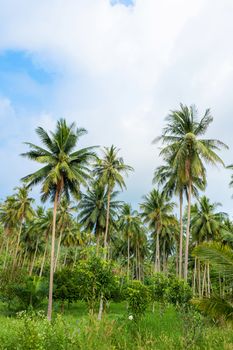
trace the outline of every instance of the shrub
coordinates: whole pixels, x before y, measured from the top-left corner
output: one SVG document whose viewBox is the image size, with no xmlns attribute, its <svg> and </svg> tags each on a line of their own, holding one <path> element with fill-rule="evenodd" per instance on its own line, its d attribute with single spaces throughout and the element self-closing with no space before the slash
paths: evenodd
<svg viewBox="0 0 233 350">
<path fill-rule="evenodd" d="M 169 286 L 165 289 L 165 293 L 164 297 L 167 302 L 176 305 L 182 305 L 186 304 L 191 300 L 192 296 L 192 290 L 190 286 L 183 280 L 179 280 L 179 279 L 172 277 L 174 278 L 169 278 Z"/>
<path fill-rule="evenodd" d="M 92 314 L 96 305 L 100 298 L 103 294 L 105 301 L 110 299 L 112 291 L 113 292 L 115 288 L 116 290 L 117 282 L 116 278 L 113 272 L 113 267 L 112 263 L 95 256 L 91 256 L 86 260 L 80 261 L 76 271 L 77 285 L 79 286 L 80 296 L 87 304 L 89 310 Z"/>
<path fill-rule="evenodd" d="M 126 300 L 128 301 L 129 307 L 129 312 L 131 313 L 135 320 L 139 319 L 144 315 L 148 305 L 151 299 L 151 296 L 150 289 L 139 281 L 132 281 L 126 288 Z"/>
</svg>

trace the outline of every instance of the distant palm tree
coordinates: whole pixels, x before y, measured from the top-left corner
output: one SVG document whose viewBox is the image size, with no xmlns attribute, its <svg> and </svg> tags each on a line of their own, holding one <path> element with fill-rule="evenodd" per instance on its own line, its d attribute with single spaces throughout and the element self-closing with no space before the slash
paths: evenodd
<svg viewBox="0 0 233 350">
<path fill-rule="evenodd" d="M 226 228 L 223 221 L 227 219 L 227 214 L 223 212 L 218 212 L 217 209 L 222 204 L 218 203 L 211 203 L 209 199 L 203 195 L 195 205 L 191 207 L 191 226 L 192 240 L 195 245 L 197 245 L 203 242 L 218 240 L 218 241 L 222 239 L 222 234 L 226 233 Z M 198 285 L 198 289 L 199 295 L 203 294 L 205 289 L 208 296 L 210 295 L 210 275 L 209 262 L 205 263 L 202 281 L 202 289 L 201 286 L 201 281 L 200 274 L 201 274 L 199 261 L 195 258 L 194 272 L 193 285 L 194 292 L 195 294 L 196 285 Z"/>
<path fill-rule="evenodd" d="M 60 198 L 64 194 L 69 201 L 70 194 L 77 198 L 80 193 L 80 185 L 86 185 L 86 182 L 89 177 L 89 169 L 90 161 L 95 155 L 92 147 L 76 150 L 77 144 L 81 136 L 86 134 L 86 130 L 82 128 L 76 128 L 74 122 L 69 126 L 63 118 L 57 122 L 57 124 L 55 132 L 48 133 L 41 127 L 36 128 L 36 132 L 45 148 L 36 145 L 31 143 L 25 143 L 29 146 L 30 150 L 22 155 L 41 164 L 45 165 L 35 172 L 23 178 L 23 181 L 30 187 L 42 183 L 41 194 L 41 198 L 43 202 L 50 198 L 54 202 L 53 215 L 52 241 L 51 246 L 50 280 L 49 287 L 48 320 L 51 320 L 52 312 L 53 281 L 54 269 L 55 243 L 56 221 L 57 209 Z"/>
<path fill-rule="evenodd" d="M 113 144 L 110 148 L 104 147 L 104 154 L 103 159 L 98 160 L 95 167 L 94 172 L 97 176 L 97 180 L 103 185 L 107 187 L 107 205 L 106 220 L 106 224 L 104 237 L 105 259 L 106 257 L 106 249 L 107 245 L 109 224 L 110 210 L 111 196 L 114 189 L 116 185 L 120 187 L 120 189 L 126 188 L 125 182 L 122 173 L 127 175 L 129 171 L 133 171 L 132 167 L 124 163 L 123 158 L 117 156 L 119 151 Z"/>
<path fill-rule="evenodd" d="M 160 192 L 156 189 L 154 189 L 148 195 L 143 197 L 144 201 L 140 206 L 142 212 L 142 216 L 146 224 L 148 224 L 151 231 L 156 233 L 156 242 L 155 265 L 155 271 L 160 272 L 160 237 L 162 229 L 164 225 L 171 225 L 176 223 L 175 219 L 173 215 L 173 210 L 175 206 L 175 203 L 170 201 L 167 196 L 164 192 Z"/>
<path fill-rule="evenodd" d="M 188 188 L 187 184 L 183 184 L 177 172 L 178 169 L 173 167 L 170 159 L 166 159 L 165 165 L 160 166 L 155 170 L 154 174 L 153 183 L 162 186 L 162 190 L 170 197 L 174 195 L 178 196 L 179 200 L 179 204 L 180 210 L 179 209 L 180 218 L 179 216 L 180 224 L 179 250 L 179 278 L 182 278 L 183 262 L 183 201 L 184 193 L 188 198 Z M 198 178 L 194 178 L 192 185 L 192 194 L 196 197 L 198 197 L 198 190 L 204 190 L 206 184 L 205 179 Z"/>
<path fill-rule="evenodd" d="M 86 193 L 82 194 L 80 202 L 78 206 L 79 211 L 78 216 L 81 225 L 83 225 L 84 229 L 88 231 L 93 232 L 96 238 L 97 242 L 97 253 L 98 251 L 100 238 L 105 231 L 106 227 L 106 218 L 107 214 L 108 197 L 106 188 L 103 184 L 98 181 L 92 181 Z M 110 211 L 109 218 L 110 224 L 116 216 L 117 212 L 121 205 L 121 201 L 117 201 L 116 198 L 119 192 L 114 190 L 111 194 L 110 205 Z"/>
<path fill-rule="evenodd" d="M 136 210 L 132 210 L 132 208 L 130 204 L 125 203 L 122 208 L 122 210 L 120 214 L 119 227 L 118 225 L 120 232 L 121 230 L 123 234 L 127 240 L 127 274 L 129 280 L 130 268 L 130 239 L 135 235 L 140 233 L 141 229 L 141 224 L 142 224 L 139 216 Z"/>
<path fill-rule="evenodd" d="M 202 137 L 206 132 L 209 126 L 213 122 L 213 118 L 210 113 L 209 109 L 206 110 L 204 115 L 199 121 L 197 117 L 197 109 L 193 106 L 188 107 L 181 104 L 179 110 L 175 110 L 170 113 L 166 119 L 167 124 L 165 127 L 161 136 L 154 140 L 154 142 L 161 140 L 166 146 L 161 150 L 160 154 L 166 162 L 168 159 L 179 176 L 179 181 L 183 184 L 187 185 L 188 191 L 188 213 L 187 218 L 186 241 L 185 256 L 184 277 L 187 281 L 188 271 L 188 259 L 189 247 L 190 225 L 191 201 L 193 178 L 201 178 L 205 181 L 206 174 L 205 163 L 214 165 L 218 163 L 224 165 L 223 161 L 216 152 L 223 148 L 228 148 L 222 141 L 211 139 L 203 139 Z"/>
<path fill-rule="evenodd" d="M 16 219 L 17 219 L 19 223 L 19 227 L 16 246 L 15 251 L 13 263 L 13 268 L 15 267 L 16 263 L 17 256 L 19 248 L 22 230 L 23 225 L 26 219 L 27 220 L 32 220 L 34 216 L 34 211 L 32 207 L 33 202 L 34 204 L 34 199 L 28 196 L 29 192 L 29 189 L 24 186 L 22 187 L 16 187 L 17 191 L 15 195 L 15 203 Z"/>
</svg>

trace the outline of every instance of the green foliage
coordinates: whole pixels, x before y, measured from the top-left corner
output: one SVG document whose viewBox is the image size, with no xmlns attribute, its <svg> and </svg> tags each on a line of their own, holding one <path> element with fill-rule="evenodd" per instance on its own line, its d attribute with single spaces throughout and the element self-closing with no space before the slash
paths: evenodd
<svg viewBox="0 0 233 350">
<path fill-rule="evenodd" d="M 145 282 L 146 282 L 147 285 L 149 285 L 151 292 L 152 301 L 160 302 L 164 302 L 165 301 L 165 297 L 166 289 L 168 288 L 169 284 L 169 278 L 163 274 L 161 273 L 155 273 L 151 278 L 147 278 Z"/>
<path fill-rule="evenodd" d="M 129 307 L 129 311 L 130 313 L 134 318 L 136 320 L 140 319 L 145 313 L 151 299 L 151 296 L 150 289 L 139 281 L 131 281 L 126 288 L 126 300 L 128 301 Z"/>
<path fill-rule="evenodd" d="M 113 273 L 113 267 L 112 262 L 105 261 L 99 257 L 95 256 L 91 256 L 86 260 L 80 261 L 77 267 L 76 271 L 77 285 L 79 286 L 80 296 L 87 304 L 88 308 L 91 313 L 93 312 L 97 302 L 99 301 L 101 294 L 103 294 L 105 300 L 109 299 L 112 291 L 116 288 L 116 279 Z"/>
<path fill-rule="evenodd" d="M 183 280 L 180 280 L 176 278 L 169 278 L 169 284 L 165 291 L 165 298 L 168 303 L 171 303 L 175 305 L 182 305 L 186 304 L 191 300 L 192 296 L 192 290 L 190 286 Z"/>
<path fill-rule="evenodd" d="M 39 307 L 47 294 L 48 288 L 47 283 L 44 279 L 37 276 L 29 277 L 26 272 L 22 271 L 17 271 L 13 278 L 9 278 L 9 271 L 6 270 L 1 273 L 0 299 L 8 304 L 8 308 L 15 310 L 25 310 L 32 307 Z"/>
<path fill-rule="evenodd" d="M 153 301 L 160 302 L 165 302 L 170 303 L 176 305 L 182 305 L 186 304 L 191 300 L 192 296 L 192 291 L 190 287 L 184 280 L 180 280 L 173 276 L 166 276 L 161 273 L 155 273 L 152 278 L 147 278 L 146 283 L 150 288 Z"/>
<path fill-rule="evenodd" d="M 55 274 L 54 277 L 54 282 L 55 286 L 54 291 L 54 296 L 55 300 L 61 300 L 62 302 L 63 307 L 66 300 L 70 303 L 75 301 L 78 300 L 79 296 L 79 287 L 77 283 L 77 277 L 75 272 L 67 268 L 65 268 Z"/>
</svg>

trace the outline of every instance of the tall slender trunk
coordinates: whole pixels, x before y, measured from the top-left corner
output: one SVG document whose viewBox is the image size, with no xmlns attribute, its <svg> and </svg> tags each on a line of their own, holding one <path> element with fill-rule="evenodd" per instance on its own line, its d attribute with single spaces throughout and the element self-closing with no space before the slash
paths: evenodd
<svg viewBox="0 0 233 350">
<path fill-rule="evenodd" d="M 62 231 L 61 229 L 58 242 L 57 253 L 55 262 L 54 267 L 54 272 L 55 272 L 58 265 L 60 250 L 61 241 L 62 235 Z"/>
<path fill-rule="evenodd" d="M 201 296 L 201 267 L 200 260 L 198 260 L 198 292 L 200 298 Z"/>
<path fill-rule="evenodd" d="M 166 249 L 165 245 L 166 243 L 164 239 L 163 246 L 163 272 L 166 273 L 166 250 L 165 247 Z"/>
<path fill-rule="evenodd" d="M 20 241 L 22 230 L 23 224 L 23 220 L 22 218 L 20 225 L 20 226 L 18 234 L 16 247 L 14 256 L 13 263 L 12 271 L 13 271 L 16 265 L 18 251 L 19 249 Z"/>
<path fill-rule="evenodd" d="M 141 261 L 140 256 L 139 245 L 137 245 L 137 250 L 138 254 L 137 252 L 138 262 L 138 278 L 140 282 L 141 280 Z"/>
<path fill-rule="evenodd" d="M 194 267 L 193 278 L 193 293 L 195 296 L 196 292 L 196 282 L 197 268 L 197 258 L 195 257 Z"/>
<path fill-rule="evenodd" d="M 211 288 L 210 273 L 210 266 L 208 261 L 207 266 L 207 296 L 210 297 Z"/>
<path fill-rule="evenodd" d="M 179 202 L 180 200 L 180 234 L 179 251 L 179 276 L 180 280 L 182 278 L 182 274 L 183 258 L 183 193 L 184 192 L 180 191 Z"/>
<path fill-rule="evenodd" d="M 127 241 L 128 247 L 127 246 L 128 252 L 128 258 L 127 271 L 127 276 L 129 281 L 130 267 L 130 238 L 128 233 L 128 243 Z"/>
<path fill-rule="evenodd" d="M 104 237 L 104 260 L 108 259 L 107 258 L 107 244 L 108 230 L 109 224 L 110 208 L 111 192 L 110 188 L 108 188 L 107 201 L 107 206 L 106 221 L 106 225 Z M 103 293 L 101 293 L 99 309 L 98 318 L 98 320 L 100 320 L 102 319 L 103 307 L 103 300 L 104 296 Z"/>
<path fill-rule="evenodd" d="M 48 243 L 48 235 L 46 238 L 46 243 L 44 252 L 41 265 L 39 276 L 40 277 L 42 276 L 45 262 L 46 255 L 47 251 Z"/>
<path fill-rule="evenodd" d="M 188 275 L 188 263 L 189 247 L 190 229 L 191 210 L 191 200 L 192 182 L 190 178 L 189 180 L 188 197 L 188 216 L 187 221 L 186 238 L 185 256 L 184 273 L 184 277 L 185 281 L 187 281 Z"/>
<path fill-rule="evenodd" d="M 78 248 L 76 247 L 75 251 L 75 255 L 73 265 L 73 269 L 75 267 L 77 259 L 78 252 Z"/>
<path fill-rule="evenodd" d="M 160 229 L 157 230 L 156 241 L 156 249 L 155 264 L 155 270 L 156 272 L 160 272 L 160 245 L 159 247 L 160 243 Z"/>
<path fill-rule="evenodd" d="M 38 248 L 39 240 L 40 239 L 37 239 L 36 246 L 36 247 L 33 258 L 29 273 L 29 276 L 31 276 L 34 268 L 36 257 Z"/>
<path fill-rule="evenodd" d="M 5 269 L 8 255 L 9 243 L 9 238 L 8 236 L 7 241 L 6 248 L 4 260 L 3 269 Z"/>
<path fill-rule="evenodd" d="M 23 269 L 26 261 L 28 248 L 26 246 L 26 250 L 25 250 L 22 264 L 21 268 Z"/>
<path fill-rule="evenodd" d="M 51 320 L 52 316 L 52 312 L 53 292 L 53 286 L 54 268 L 54 264 L 55 246 L 55 242 L 56 224 L 57 206 L 58 206 L 59 192 L 58 188 L 57 188 L 54 201 L 53 218 L 52 234 L 51 243 L 51 251 L 50 268 L 50 272 L 49 289 L 49 293 L 48 308 L 47 317 L 50 322 Z"/>
<path fill-rule="evenodd" d="M 108 232 L 109 224 L 110 208 L 111 192 L 110 188 L 108 189 L 107 202 L 107 206 L 106 221 L 106 225 L 104 237 L 104 258 L 106 261 L 107 255 L 107 242 Z"/>
</svg>

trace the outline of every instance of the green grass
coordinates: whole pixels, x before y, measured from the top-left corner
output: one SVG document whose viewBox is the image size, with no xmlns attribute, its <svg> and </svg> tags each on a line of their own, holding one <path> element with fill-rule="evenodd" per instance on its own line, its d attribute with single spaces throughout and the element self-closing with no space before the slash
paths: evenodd
<svg viewBox="0 0 233 350">
<path fill-rule="evenodd" d="M 128 315 L 125 303 L 111 303 L 109 308 L 102 321 L 100 322 L 96 320 L 96 315 L 92 317 L 88 316 L 86 306 L 80 302 L 65 310 L 65 314 L 61 316 L 56 315 L 51 325 L 43 316 L 33 316 L 23 315 L 19 318 L 13 317 L 0 316 L 0 350 L 34 350 L 38 349 L 43 350 L 58 350 L 62 349 L 77 350 L 162 350 L 202 349 L 215 350 L 229 350 L 233 349 L 233 332 L 230 326 L 222 328 L 213 325 L 202 318 L 195 312 L 185 312 L 177 311 L 172 305 L 165 308 L 157 306 L 154 313 L 149 310 L 143 319 L 137 323 L 128 319 Z M 59 305 L 55 305 L 55 315 L 59 310 Z M 4 310 L 1 306 L 0 310 Z"/>
</svg>

